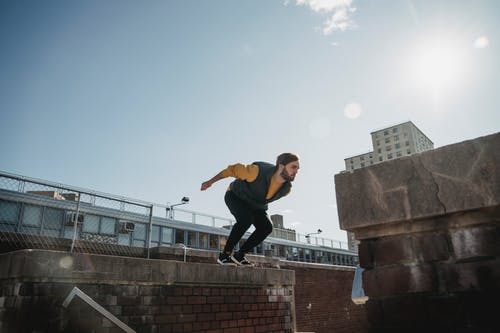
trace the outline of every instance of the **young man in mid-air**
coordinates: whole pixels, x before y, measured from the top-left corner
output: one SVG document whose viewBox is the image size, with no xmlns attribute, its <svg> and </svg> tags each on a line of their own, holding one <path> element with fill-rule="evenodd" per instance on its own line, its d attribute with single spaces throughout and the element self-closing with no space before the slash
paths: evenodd
<svg viewBox="0 0 500 333">
<path fill-rule="evenodd" d="M 262 242 L 272 231 L 272 223 L 267 215 L 268 203 L 280 199 L 288 194 L 299 168 L 299 159 L 297 155 L 290 153 L 284 153 L 277 156 L 276 165 L 264 162 L 255 162 L 249 165 L 244 165 L 239 163 L 229 166 L 210 179 L 202 183 L 201 190 L 206 190 L 215 182 L 228 177 L 236 178 L 230 185 L 225 195 L 225 203 L 237 221 L 233 226 L 226 244 L 217 261 L 220 265 L 252 265 L 244 255 Z M 234 248 L 253 223 L 255 230 L 237 252 L 233 253 Z"/>
</svg>

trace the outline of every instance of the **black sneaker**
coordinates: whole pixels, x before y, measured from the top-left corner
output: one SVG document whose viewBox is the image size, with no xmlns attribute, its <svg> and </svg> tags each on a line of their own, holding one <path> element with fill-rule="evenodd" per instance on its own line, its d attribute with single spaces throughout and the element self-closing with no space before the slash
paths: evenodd
<svg viewBox="0 0 500 333">
<path fill-rule="evenodd" d="M 239 252 L 235 252 L 233 256 L 231 256 L 232 261 L 238 265 L 241 266 L 253 266 L 253 264 L 245 257 L 244 253 Z"/>
<path fill-rule="evenodd" d="M 219 263 L 221 265 L 236 266 L 236 264 L 232 261 L 230 256 L 224 252 L 222 252 L 219 254 L 219 258 L 217 259 L 217 263 Z"/>
</svg>

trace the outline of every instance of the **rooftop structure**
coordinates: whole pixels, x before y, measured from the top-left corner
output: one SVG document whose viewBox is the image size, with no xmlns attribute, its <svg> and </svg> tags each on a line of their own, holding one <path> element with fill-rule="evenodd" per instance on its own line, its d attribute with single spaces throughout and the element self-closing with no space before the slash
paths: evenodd
<svg viewBox="0 0 500 333">
<path fill-rule="evenodd" d="M 345 159 L 346 170 L 351 172 L 357 169 L 372 165 L 397 158 L 423 152 L 434 148 L 433 142 L 416 126 L 410 121 L 377 130 L 371 133 L 372 145 L 373 150 L 365 153 L 349 157 Z"/>
</svg>

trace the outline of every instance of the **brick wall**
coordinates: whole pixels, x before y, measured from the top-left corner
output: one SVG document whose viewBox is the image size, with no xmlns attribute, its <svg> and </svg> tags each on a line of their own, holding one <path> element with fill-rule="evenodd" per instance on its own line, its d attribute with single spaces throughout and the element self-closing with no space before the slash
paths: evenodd
<svg viewBox="0 0 500 333">
<path fill-rule="evenodd" d="M 500 133 L 444 147 L 428 152 L 383 163 L 347 174 L 336 175 L 336 187 L 341 227 L 354 233 L 359 241 L 359 264 L 366 269 L 363 276 L 365 294 L 370 298 L 366 305 L 370 331 L 381 332 L 499 332 L 498 309 L 495 305 L 500 294 Z"/>
<path fill-rule="evenodd" d="M 0 255 L 0 333 L 34 332 L 41 333 L 67 332 L 112 333 L 121 331 L 116 325 L 96 312 L 79 298 L 75 297 L 66 309 L 61 305 L 72 289 L 76 286 L 123 322 L 138 332 L 153 333 L 176 332 L 243 333 L 271 332 L 290 333 L 294 331 L 293 287 L 295 282 L 293 271 L 265 268 L 247 268 L 225 267 L 213 264 L 187 263 L 159 260 L 151 260 L 80 254 L 70 255 L 64 252 L 23 250 Z"/>
<path fill-rule="evenodd" d="M 204 287 L 152 285 L 77 284 L 79 288 L 126 324 L 138 332 L 160 333 L 179 332 L 241 333 L 274 332 L 292 332 L 291 304 L 292 292 L 291 288 L 242 288 Z M 3 285 L 1 299 L 3 299 L 1 332 L 89 332 L 104 333 L 123 332 L 115 324 L 97 313 L 87 304 L 76 297 L 70 304 L 67 311 L 60 306 L 75 284 L 65 283 L 25 282 L 27 283 L 8 283 Z"/>
<path fill-rule="evenodd" d="M 267 257 L 253 256 L 248 255 L 252 262 L 261 267 L 277 267 L 295 272 L 295 289 L 294 297 L 296 325 L 297 332 L 333 333 L 363 333 L 368 331 L 368 321 L 366 307 L 362 305 L 355 305 L 351 299 L 351 293 L 354 274 L 354 267 L 304 263 L 278 260 Z M 176 248 L 158 248 L 153 250 L 153 255 L 158 258 L 173 260 L 183 260 L 183 250 Z M 189 250 L 186 260 L 190 262 L 215 262 L 215 254 L 206 251 L 194 250 Z"/>
<path fill-rule="evenodd" d="M 269 258 L 252 257 L 259 267 L 254 269 L 227 267 L 197 262 L 214 262 L 216 254 L 205 251 L 189 250 L 187 258 L 188 263 L 183 263 L 184 252 L 172 248 L 160 250 L 167 256 L 175 261 L 138 259 L 78 254 L 72 256 L 73 264 L 69 270 L 58 264 L 64 259 L 67 267 L 68 253 L 49 251 L 19 251 L 0 255 L 0 333 L 23 332 L 79 332 L 110 333 L 122 331 L 112 323 L 94 312 L 86 303 L 75 297 L 66 310 L 60 306 L 75 285 L 121 320 L 139 332 L 155 333 L 166 332 L 295 332 L 364 332 L 367 323 L 365 307 L 353 305 L 350 296 L 354 269 L 346 267 L 280 261 Z"/>
<path fill-rule="evenodd" d="M 294 270 L 296 279 L 295 296 L 296 328 L 298 332 L 334 333 L 362 333 L 367 332 L 367 319 L 365 305 L 355 305 L 351 299 L 351 292 L 354 274 L 354 269 L 350 267 L 345 267 L 322 265 L 290 263 L 290 265 L 282 264 L 282 268 Z"/>
</svg>

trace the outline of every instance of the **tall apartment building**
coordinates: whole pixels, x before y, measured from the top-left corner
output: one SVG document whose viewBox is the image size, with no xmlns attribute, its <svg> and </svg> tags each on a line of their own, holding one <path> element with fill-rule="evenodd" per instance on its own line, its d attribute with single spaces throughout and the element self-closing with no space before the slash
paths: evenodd
<svg viewBox="0 0 500 333">
<path fill-rule="evenodd" d="M 346 171 L 350 171 L 389 160 L 433 149 L 434 145 L 432 141 L 410 121 L 378 130 L 371 133 L 373 151 L 358 155 L 346 158 L 345 161 Z"/>
<path fill-rule="evenodd" d="M 432 141 L 410 121 L 378 130 L 371 133 L 373 151 L 366 153 L 346 158 L 345 160 L 346 172 L 351 172 L 358 169 L 385 161 L 411 155 L 433 149 L 434 145 Z M 353 233 L 348 232 L 347 235 L 349 251 L 358 251 L 358 243 Z"/>
</svg>

